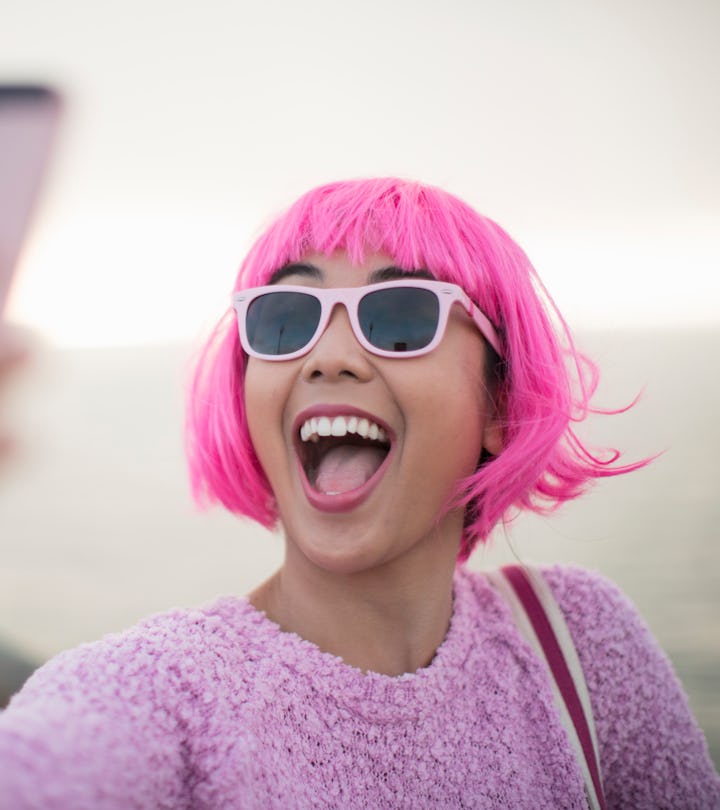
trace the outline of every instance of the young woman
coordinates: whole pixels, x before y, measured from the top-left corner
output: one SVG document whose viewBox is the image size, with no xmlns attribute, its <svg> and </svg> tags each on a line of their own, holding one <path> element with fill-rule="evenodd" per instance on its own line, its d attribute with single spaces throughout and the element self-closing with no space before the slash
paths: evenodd
<svg viewBox="0 0 720 810">
<path fill-rule="evenodd" d="M 304 195 L 259 238 L 240 270 L 232 311 L 222 320 L 201 358 L 189 400 L 188 445 L 194 494 L 268 526 L 283 525 L 287 554 L 280 570 L 245 598 L 229 596 L 197 610 L 163 613 L 126 632 L 56 657 L 31 679 L 0 719 L 0 795 L 14 808 L 562 808 L 588 807 L 583 768 L 554 699 L 549 667 L 526 641 L 502 593 L 483 575 L 467 571 L 461 564 L 511 508 L 548 509 L 580 494 L 594 478 L 629 471 L 640 464 L 619 466 L 617 452 L 594 454 L 573 434 L 572 425 L 586 416 L 596 380 L 594 367 L 579 354 L 523 252 L 498 226 L 438 189 L 393 178 L 331 184 Z M 720 808 L 720 782 L 671 666 L 628 601 L 608 582 L 584 570 L 555 566 L 539 575 L 564 622 L 588 690 L 607 808 Z"/>
</svg>

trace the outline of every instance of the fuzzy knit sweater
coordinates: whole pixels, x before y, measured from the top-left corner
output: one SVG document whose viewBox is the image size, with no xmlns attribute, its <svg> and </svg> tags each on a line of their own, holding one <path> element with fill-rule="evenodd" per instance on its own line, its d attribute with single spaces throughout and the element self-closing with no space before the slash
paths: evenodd
<svg viewBox="0 0 720 810">
<path fill-rule="evenodd" d="M 554 706 L 547 672 L 518 634 L 508 609 L 483 576 L 460 569 L 454 581 L 454 612 L 447 637 L 426 669 L 397 677 L 361 672 L 295 635 L 286 633 L 242 598 L 222 598 L 199 610 L 177 610 L 152 617 L 127 631 L 59 655 L 37 672 L 0 716 L 0 806 L 5 810 L 32 808 L 75 810 L 190 808 L 201 810 L 291 808 L 526 808 L 534 810 L 586 807 L 580 773 Z M 566 618 L 588 683 L 597 728 L 608 808 L 720 809 L 720 782 L 671 666 L 626 598 L 604 579 L 579 569 L 553 566 L 544 572 Z"/>
</svg>

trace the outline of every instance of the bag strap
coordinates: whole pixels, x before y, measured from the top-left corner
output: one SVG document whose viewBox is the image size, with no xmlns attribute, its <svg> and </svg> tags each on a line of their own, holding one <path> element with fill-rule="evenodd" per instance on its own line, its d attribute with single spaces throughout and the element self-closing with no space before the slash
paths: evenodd
<svg viewBox="0 0 720 810">
<path fill-rule="evenodd" d="M 496 571 L 486 572 L 486 576 L 508 603 L 519 630 L 538 656 L 545 661 L 551 674 L 555 701 L 583 775 L 587 797 L 591 810 L 606 810 L 602 786 L 598 747 L 589 695 L 575 647 L 561 611 L 541 572 L 536 568 L 524 564 L 506 566 Z"/>
</svg>

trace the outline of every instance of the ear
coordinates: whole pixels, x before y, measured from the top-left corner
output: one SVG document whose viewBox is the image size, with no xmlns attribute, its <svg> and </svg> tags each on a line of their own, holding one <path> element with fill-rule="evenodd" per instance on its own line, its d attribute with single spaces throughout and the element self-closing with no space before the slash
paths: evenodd
<svg viewBox="0 0 720 810">
<path fill-rule="evenodd" d="M 505 412 L 505 406 L 504 387 L 497 370 L 497 364 L 495 374 L 486 374 L 486 380 L 484 391 L 485 422 L 483 427 L 482 440 L 483 453 L 492 456 L 499 456 L 504 448 L 504 433 L 503 428 Z"/>
<path fill-rule="evenodd" d="M 483 429 L 483 438 L 482 442 L 483 450 L 493 456 L 499 456 L 503 449 L 503 439 L 501 423 L 496 414 L 489 414 L 486 419 L 485 425 Z"/>
</svg>

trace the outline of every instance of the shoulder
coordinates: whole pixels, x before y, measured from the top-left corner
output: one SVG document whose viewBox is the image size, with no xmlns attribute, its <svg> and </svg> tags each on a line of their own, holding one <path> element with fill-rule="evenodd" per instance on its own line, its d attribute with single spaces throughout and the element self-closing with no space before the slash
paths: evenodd
<svg viewBox="0 0 720 810">
<path fill-rule="evenodd" d="M 595 676 L 605 682 L 614 676 L 622 678 L 627 667 L 642 665 L 646 673 L 651 661 L 653 671 L 664 679 L 676 680 L 667 660 L 630 598 L 623 593 L 619 587 L 598 572 L 571 565 L 537 566 L 556 601 L 568 627 L 591 688 Z"/>
<path fill-rule="evenodd" d="M 599 572 L 573 565 L 554 564 L 539 566 L 543 576 L 548 583 L 560 606 L 574 607 L 580 610 L 583 603 L 589 611 L 620 608 L 624 611 L 637 612 L 631 601 L 618 586 Z"/>
<path fill-rule="evenodd" d="M 596 723 L 608 798 L 619 806 L 705 808 L 716 807 L 720 796 L 720 783 L 710 760 L 704 736 L 690 710 L 687 698 L 670 661 L 631 601 L 616 585 L 597 573 L 574 567 L 552 566 L 541 570 L 561 609 L 577 650 L 588 687 Z"/>
<path fill-rule="evenodd" d="M 552 565 L 539 568 L 561 610 L 584 665 L 588 669 L 603 669 L 607 675 L 628 665 L 647 666 L 652 660 L 654 671 L 664 679 L 676 680 L 669 663 L 645 621 L 630 598 L 613 582 L 597 572 L 571 565 Z"/>
<path fill-rule="evenodd" d="M 633 603 L 614 583 L 597 572 L 573 565 L 542 565 L 534 567 L 541 572 L 564 614 L 592 624 L 599 614 L 630 616 L 639 617 Z M 460 584 L 465 595 L 470 597 L 479 605 L 491 604 L 498 597 L 492 584 L 489 571 L 475 571 L 464 568 L 457 571 L 456 584 Z"/>
<path fill-rule="evenodd" d="M 613 583 L 598 573 L 574 566 L 554 565 L 539 568 L 563 615 L 578 655 L 590 696 L 599 744 L 607 801 L 610 806 L 627 807 L 709 808 L 718 806 L 720 783 L 711 763 L 704 738 L 689 709 L 687 698 L 669 661 L 630 599 Z"/>
<path fill-rule="evenodd" d="M 633 635 L 652 639 L 646 624 L 631 601 L 618 586 L 598 572 L 572 565 L 542 565 L 533 567 L 541 573 L 573 633 L 576 644 L 593 635 L 595 642 L 608 635 L 616 639 Z M 480 605 L 487 605 L 489 600 L 500 599 L 490 581 L 490 572 L 464 571 L 463 576 L 465 590 L 473 593 L 475 601 Z"/>
<path fill-rule="evenodd" d="M 638 633 L 642 636 L 650 636 L 648 628 L 631 599 L 613 582 L 599 572 L 572 565 L 553 565 L 539 567 L 567 621 L 580 631 L 604 635 L 608 633 L 624 636 L 630 633 Z"/>
<path fill-rule="evenodd" d="M 578 654 L 597 715 L 610 718 L 621 712 L 627 720 L 634 712 L 652 713 L 652 708 L 667 700 L 682 710 L 683 716 L 688 716 L 687 700 L 669 659 L 662 649 L 633 603 L 616 585 L 598 573 L 575 567 L 558 565 L 541 568 L 542 573 L 562 612 Z"/>
<path fill-rule="evenodd" d="M 538 567 L 563 616 L 579 659 L 591 698 L 594 713 L 600 726 L 607 720 L 608 728 L 617 728 L 615 722 L 619 712 L 626 718 L 637 710 L 645 711 L 649 705 L 665 697 L 680 695 L 685 703 L 681 687 L 669 661 L 629 598 L 613 583 L 598 573 L 575 566 L 554 565 Z M 497 600 L 504 601 L 498 593 Z"/>
</svg>

